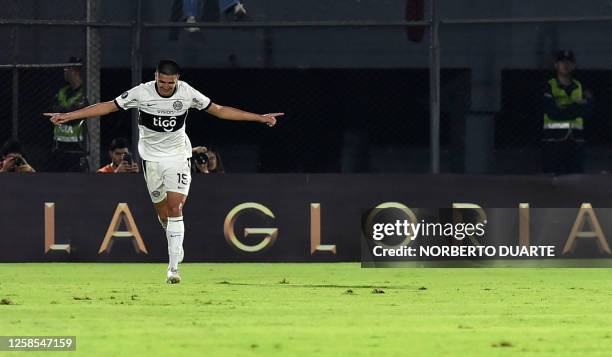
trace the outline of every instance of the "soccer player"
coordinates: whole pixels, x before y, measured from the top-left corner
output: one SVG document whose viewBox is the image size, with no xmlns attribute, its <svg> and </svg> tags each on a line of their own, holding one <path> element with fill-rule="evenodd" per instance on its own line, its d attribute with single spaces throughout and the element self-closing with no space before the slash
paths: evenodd
<svg viewBox="0 0 612 357">
<path fill-rule="evenodd" d="M 165 230 L 168 243 L 169 262 L 166 281 L 173 284 L 181 281 L 178 266 L 184 255 L 183 247 L 184 231 L 182 208 L 185 203 L 191 183 L 190 159 L 192 155 L 192 147 L 185 130 L 185 122 L 190 108 L 206 111 L 219 118 L 228 120 L 261 122 L 271 127 L 275 125 L 278 117 L 285 113 L 256 114 L 213 103 L 209 98 L 183 81 L 179 81 L 180 69 L 177 63 L 172 60 L 165 59 L 158 63 L 155 74 L 155 80 L 141 84 L 125 92 L 112 101 L 102 102 L 69 113 L 44 113 L 56 125 L 79 119 L 102 116 L 123 109 L 137 108 L 138 112 L 139 135 L 138 150 L 143 162 L 143 171 L 149 193 L 158 215 L 158 219 Z"/>
</svg>

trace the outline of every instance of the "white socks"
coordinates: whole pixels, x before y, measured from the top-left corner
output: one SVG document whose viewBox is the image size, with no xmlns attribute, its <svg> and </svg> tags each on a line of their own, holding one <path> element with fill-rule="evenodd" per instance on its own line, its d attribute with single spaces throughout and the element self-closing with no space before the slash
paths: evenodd
<svg viewBox="0 0 612 357">
<path fill-rule="evenodd" d="M 160 224 L 164 230 L 165 233 L 167 230 L 168 219 L 162 220 L 158 215 L 158 220 L 160 223 Z M 181 244 L 180 254 L 180 258 L 178 262 L 182 262 L 184 257 L 184 250 Z M 169 240 L 168 243 L 169 245 Z"/>
<path fill-rule="evenodd" d="M 168 242 L 169 265 L 168 269 L 178 269 L 178 263 L 182 260 L 183 250 L 182 246 L 184 238 L 184 231 L 183 216 L 179 217 L 168 217 L 166 229 L 166 234 Z"/>
</svg>

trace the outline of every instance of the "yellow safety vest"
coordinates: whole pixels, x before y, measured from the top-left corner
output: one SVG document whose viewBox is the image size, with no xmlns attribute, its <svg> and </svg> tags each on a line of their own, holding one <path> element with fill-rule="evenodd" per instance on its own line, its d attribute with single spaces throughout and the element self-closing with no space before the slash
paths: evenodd
<svg viewBox="0 0 612 357">
<path fill-rule="evenodd" d="M 83 125 L 84 120 L 80 120 L 65 124 L 58 125 L 54 127 L 54 140 L 60 142 L 76 143 L 84 141 L 84 134 Z M 70 97 L 66 95 L 71 86 L 67 85 L 58 92 L 57 99 L 60 106 L 66 110 L 68 110 L 77 102 L 83 98 L 83 88 L 80 89 Z"/>
<path fill-rule="evenodd" d="M 548 82 L 552 89 L 552 95 L 557 106 L 562 109 L 574 103 L 579 100 L 583 99 L 583 95 L 582 86 L 580 82 L 574 79 L 572 80 L 575 85 L 575 89 L 571 92 L 569 96 L 565 90 L 559 87 L 558 83 L 556 78 L 552 78 Z M 582 116 L 569 120 L 552 120 L 547 113 L 544 113 L 544 129 L 571 129 L 582 130 L 584 125 Z"/>
</svg>

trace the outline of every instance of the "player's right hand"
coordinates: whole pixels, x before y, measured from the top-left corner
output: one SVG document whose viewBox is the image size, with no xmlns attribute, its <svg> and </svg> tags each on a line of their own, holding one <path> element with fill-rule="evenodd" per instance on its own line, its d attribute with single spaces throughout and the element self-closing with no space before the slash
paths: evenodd
<svg viewBox="0 0 612 357">
<path fill-rule="evenodd" d="M 70 121 L 68 114 L 69 113 L 43 113 L 44 116 L 48 116 L 50 120 L 54 125 L 58 125 L 63 124 L 69 121 Z"/>
</svg>

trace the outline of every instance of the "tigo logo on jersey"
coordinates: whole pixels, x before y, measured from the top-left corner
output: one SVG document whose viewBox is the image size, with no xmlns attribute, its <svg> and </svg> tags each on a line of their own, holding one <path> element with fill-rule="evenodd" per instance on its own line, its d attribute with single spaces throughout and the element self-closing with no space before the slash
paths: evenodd
<svg viewBox="0 0 612 357">
<path fill-rule="evenodd" d="M 174 128 L 174 127 L 177 123 L 177 118 L 173 116 L 166 119 L 162 119 L 161 117 L 154 117 L 153 120 L 153 124 L 158 127 L 160 127 L 166 132 L 172 132 Z"/>
</svg>

